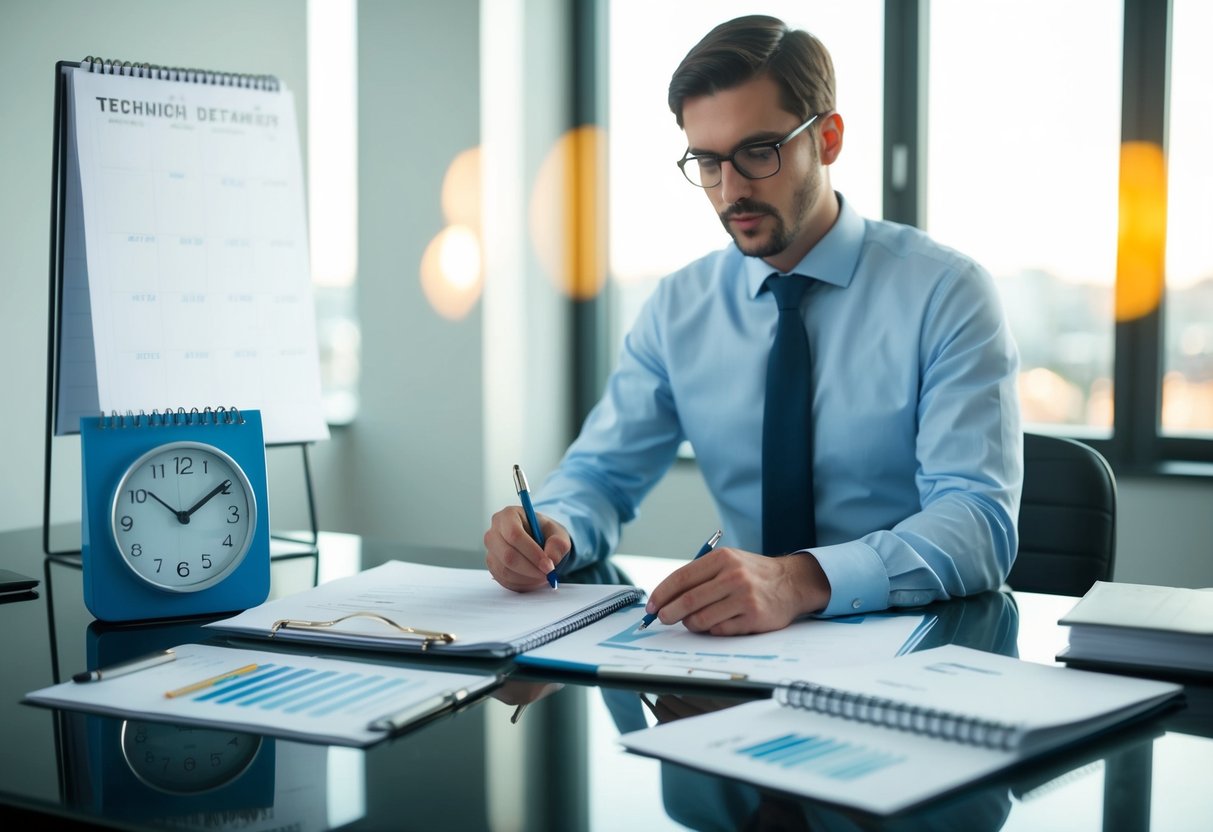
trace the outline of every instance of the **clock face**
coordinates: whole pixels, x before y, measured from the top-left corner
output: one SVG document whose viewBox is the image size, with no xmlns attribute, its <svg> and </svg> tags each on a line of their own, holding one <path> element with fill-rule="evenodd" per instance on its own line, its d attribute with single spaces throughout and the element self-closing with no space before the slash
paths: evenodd
<svg viewBox="0 0 1213 832">
<path fill-rule="evenodd" d="M 142 782 L 156 789 L 173 794 L 195 794 L 216 789 L 233 781 L 249 768 L 261 745 L 261 736 L 224 729 L 201 728 L 137 720 L 123 721 L 121 732 L 121 746 L 123 757 L 131 770 Z"/>
<path fill-rule="evenodd" d="M 113 497 L 111 519 L 113 537 L 123 562 L 140 578 L 159 589 L 172 592 L 195 592 L 215 585 L 235 569 L 248 551 L 256 528 L 257 505 L 249 480 L 238 464 L 224 452 L 212 446 L 195 442 L 177 442 L 161 445 L 144 454 L 127 468 Z"/>
</svg>

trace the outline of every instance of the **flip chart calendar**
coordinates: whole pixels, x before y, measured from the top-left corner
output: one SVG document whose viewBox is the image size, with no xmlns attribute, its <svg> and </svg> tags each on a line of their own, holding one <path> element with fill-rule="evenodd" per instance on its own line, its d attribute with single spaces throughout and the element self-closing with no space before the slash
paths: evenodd
<svg viewBox="0 0 1213 832">
<path fill-rule="evenodd" d="M 310 283 L 302 170 L 293 95 L 272 79 L 85 63 L 67 73 L 62 295 L 56 435 L 78 432 L 80 415 L 223 404 L 262 411 L 267 443 L 304 442 L 328 437 L 322 409 L 314 304 Z"/>
</svg>

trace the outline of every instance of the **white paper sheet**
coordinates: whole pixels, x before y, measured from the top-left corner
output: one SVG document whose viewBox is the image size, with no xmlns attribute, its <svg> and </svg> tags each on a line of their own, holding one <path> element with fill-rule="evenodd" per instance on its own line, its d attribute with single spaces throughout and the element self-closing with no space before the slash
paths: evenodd
<svg viewBox="0 0 1213 832">
<path fill-rule="evenodd" d="M 848 665 L 896 655 L 912 650 L 932 627 L 936 616 L 919 614 L 873 615 L 834 619 L 804 619 L 776 632 L 724 637 L 692 633 L 680 623 L 669 626 L 655 621 L 649 628 L 639 631 L 643 608 L 625 609 L 581 630 L 524 654 L 518 660 L 521 665 L 590 673 L 606 677 L 659 678 L 679 682 L 770 687 L 788 678 L 802 678 L 817 668 Z"/>
<path fill-rule="evenodd" d="M 268 443 L 309 441 L 328 437 L 322 411 L 314 304 L 311 290 L 301 161 L 292 93 L 118 76 L 75 70 L 69 72 L 68 160 L 66 177 L 63 325 L 57 434 L 76 432 L 80 416 L 115 411 L 224 406 L 262 410 Z"/>
</svg>

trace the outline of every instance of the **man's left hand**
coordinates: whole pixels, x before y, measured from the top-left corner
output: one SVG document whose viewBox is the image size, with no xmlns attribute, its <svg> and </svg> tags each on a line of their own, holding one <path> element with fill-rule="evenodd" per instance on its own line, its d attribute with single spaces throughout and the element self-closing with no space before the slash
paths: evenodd
<svg viewBox="0 0 1213 832">
<path fill-rule="evenodd" d="M 691 631 L 722 635 L 735 635 L 773 631 L 785 627 L 799 616 L 824 609 L 830 598 L 829 582 L 815 557 L 806 552 L 779 557 L 768 557 L 737 549 L 719 548 L 679 568 L 653 590 L 645 612 L 656 612 L 661 623 L 670 624 L 680 621 Z"/>
</svg>

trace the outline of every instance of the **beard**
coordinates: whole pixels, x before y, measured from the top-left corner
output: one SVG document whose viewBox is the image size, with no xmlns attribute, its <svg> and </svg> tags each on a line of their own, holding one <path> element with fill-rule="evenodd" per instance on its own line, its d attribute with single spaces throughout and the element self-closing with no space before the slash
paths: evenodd
<svg viewBox="0 0 1213 832">
<path fill-rule="evenodd" d="M 719 215 L 720 220 L 740 251 L 747 256 L 764 258 L 778 255 L 792 245 L 803 230 L 809 213 L 811 197 L 818 189 L 821 173 L 815 168 L 813 172 L 793 194 L 789 217 L 785 218 L 773 205 L 755 200 L 740 199 Z M 766 214 L 773 220 L 773 226 L 768 237 L 762 237 L 760 233 L 736 232 L 729 222 L 731 217 L 742 214 Z"/>
</svg>

